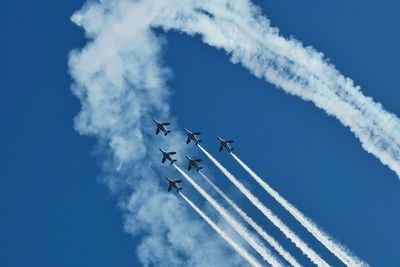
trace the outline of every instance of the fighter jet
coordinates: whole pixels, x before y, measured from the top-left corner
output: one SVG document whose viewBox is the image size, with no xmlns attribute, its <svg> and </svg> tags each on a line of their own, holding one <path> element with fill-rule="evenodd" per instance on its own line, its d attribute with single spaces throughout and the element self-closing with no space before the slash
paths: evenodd
<svg viewBox="0 0 400 267">
<path fill-rule="evenodd" d="M 172 157 L 171 156 L 177 153 L 175 152 L 167 152 L 163 150 L 160 147 L 159 149 L 162 153 L 163 154 L 162 163 L 163 163 L 167 160 L 169 160 L 171 163 L 172 164 L 177 161 L 176 159 L 172 159 Z"/>
<path fill-rule="evenodd" d="M 189 144 L 191 140 L 195 142 L 196 146 L 197 145 L 202 141 L 198 139 L 198 135 L 202 134 L 199 132 L 192 132 L 185 128 L 184 129 L 186 132 L 188 136 L 187 141 L 186 143 Z"/>
<path fill-rule="evenodd" d="M 156 121 L 158 120 L 153 119 L 153 120 L 156 124 L 156 134 L 157 136 L 160 132 L 161 131 L 163 132 L 165 136 L 168 136 L 166 135 L 172 131 L 170 131 L 164 126 L 166 126 L 170 125 L 170 123 L 169 122 L 163 123 Z"/>
<path fill-rule="evenodd" d="M 199 164 L 202 160 L 200 159 L 193 159 L 186 155 L 184 156 L 188 159 L 189 163 L 188 167 L 188 171 L 190 171 L 193 166 L 194 170 L 195 168 L 197 172 L 203 168 L 204 167 L 200 167 Z"/>
<path fill-rule="evenodd" d="M 183 189 L 184 188 L 179 187 L 178 183 L 180 183 L 183 181 L 181 180 L 173 180 L 168 177 L 165 177 L 169 184 L 168 188 L 168 192 L 170 192 L 172 188 L 176 189 L 178 194 L 179 192 L 179 191 Z"/>
<path fill-rule="evenodd" d="M 224 148 L 228 150 L 228 152 L 230 152 L 235 149 L 231 147 L 231 143 L 235 142 L 232 140 L 225 140 L 221 138 L 218 136 L 216 137 L 219 139 L 220 143 L 219 151 L 221 152 L 223 149 Z"/>
</svg>

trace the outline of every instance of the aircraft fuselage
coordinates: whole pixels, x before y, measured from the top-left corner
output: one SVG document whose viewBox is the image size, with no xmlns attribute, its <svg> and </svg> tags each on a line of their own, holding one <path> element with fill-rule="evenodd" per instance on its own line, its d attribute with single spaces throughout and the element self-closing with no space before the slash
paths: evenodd
<svg viewBox="0 0 400 267">
<path fill-rule="evenodd" d="M 186 159 L 187 158 L 189 162 L 188 170 L 191 170 L 192 166 L 195 170 L 196 169 L 197 172 L 203 168 L 199 166 L 198 162 L 202 161 L 200 159 L 196 160 L 193 159 L 185 155 Z"/>
<path fill-rule="evenodd" d="M 185 130 L 188 136 L 187 144 L 188 143 L 189 143 L 191 139 L 196 145 L 198 144 L 202 141 L 200 140 L 199 139 L 197 135 L 201 134 L 200 133 L 200 132 L 195 133 L 185 128 L 184 130 Z"/>
</svg>

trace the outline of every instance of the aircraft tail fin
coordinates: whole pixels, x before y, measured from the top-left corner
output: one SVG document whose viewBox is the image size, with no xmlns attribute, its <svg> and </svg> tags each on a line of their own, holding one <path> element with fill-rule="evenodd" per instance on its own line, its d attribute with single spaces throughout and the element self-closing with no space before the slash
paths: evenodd
<svg viewBox="0 0 400 267">
<path fill-rule="evenodd" d="M 177 194 L 178 193 L 182 190 L 184 189 L 182 188 L 180 188 L 177 190 Z"/>
<path fill-rule="evenodd" d="M 203 170 L 203 167 L 199 167 L 197 170 L 197 172 L 201 170 L 202 168 Z"/>
<path fill-rule="evenodd" d="M 165 132 L 165 136 L 167 136 L 167 134 L 171 132 L 170 130 L 169 130 Z"/>
<path fill-rule="evenodd" d="M 171 164 L 173 164 L 178 161 L 175 159 L 171 161 Z"/>
</svg>

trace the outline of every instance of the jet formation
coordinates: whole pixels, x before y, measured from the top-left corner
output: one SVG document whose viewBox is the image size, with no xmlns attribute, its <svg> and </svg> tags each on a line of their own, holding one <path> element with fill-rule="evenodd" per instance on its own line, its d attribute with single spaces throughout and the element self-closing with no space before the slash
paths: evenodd
<svg viewBox="0 0 400 267">
<path fill-rule="evenodd" d="M 185 128 L 184 129 L 187 135 L 186 145 L 193 141 L 195 145 L 198 145 L 202 142 L 199 138 L 200 132 L 193 132 Z M 166 126 L 171 124 L 168 122 L 160 122 L 153 118 L 153 120 L 156 125 L 156 136 L 162 131 L 166 137 L 171 132 Z M 174 151 L 169 152 L 159 148 L 162 154 L 162 165 L 168 160 L 171 165 L 178 161 L 171 157 L 177 153 Z M 198 172 L 203 168 L 199 165 L 202 159 L 193 159 L 186 155 L 185 156 L 188 161 L 188 172 L 193 168 Z M 173 180 L 169 177 L 165 177 L 168 182 L 168 191 L 169 193 L 173 187 L 176 191 L 178 194 L 183 188 L 179 187 L 178 183 L 182 183 L 182 180 Z M 230 153 L 234 148 L 230 145 L 235 141 L 231 140 L 225 140 L 217 136 L 220 143 L 219 151 L 222 151 L 225 147 Z"/>
</svg>

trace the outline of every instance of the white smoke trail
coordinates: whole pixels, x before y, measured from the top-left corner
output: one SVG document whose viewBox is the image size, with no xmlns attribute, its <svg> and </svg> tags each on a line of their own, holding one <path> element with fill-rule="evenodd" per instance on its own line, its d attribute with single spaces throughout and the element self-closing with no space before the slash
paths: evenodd
<svg viewBox="0 0 400 267">
<path fill-rule="evenodd" d="M 87 1 L 86 5 L 72 16 L 72 21 L 84 30 L 89 41 L 83 49 L 71 52 L 69 60 L 69 70 L 74 81 L 73 92 L 82 103 L 82 110 L 75 119 L 75 128 L 80 134 L 93 136 L 97 138 L 106 158 L 103 165 L 107 175 L 107 181 L 111 189 L 132 192 L 130 197 L 125 196 L 120 206 L 129 211 L 125 223 L 130 233 L 147 232 L 146 238 L 162 238 L 162 242 L 142 243 L 139 258 L 144 265 L 156 265 L 161 262 L 176 266 L 205 265 L 210 261 L 227 266 L 238 263 L 225 255 L 224 246 L 214 239 L 208 243 L 209 258 L 201 257 L 195 237 L 190 241 L 179 239 L 178 233 L 175 239 L 168 240 L 163 233 L 177 229 L 176 224 L 162 208 L 166 200 L 171 207 L 176 203 L 163 193 L 160 188 L 153 189 L 158 180 L 158 168 L 154 160 L 155 142 L 152 126 L 149 122 L 153 116 L 162 114 L 162 119 L 170 119 L 168 100 L 169 91 L 164 84 L 170 72 L 160 60 L 163 40 L 152 31 L 153 27 L 178 30 L 192 35 L 199 34 L 207 44 L 223 49 L 230 55 L 233 62 L 240 62 L 256 76 L 264 78 L 287 92 L 309 101 L 337 118 L 359 138 L 365 150 L 371 152 L 400 176 L 400 134 L 400 126 L 398 118 L 361 93 L 351 80 L 344 77 L 317 52 L 311 48 L 304 48 L 299 42 L 282 38 L 278 33 L 248 0 L 134 0 L 107 0 L 102 1 Z M 161 233 L 155 220 L 150 220 L 161 213 L 164 227 Z M 177 140 L 162 139 L 166 147 L 174 147 L 180 144 Z M 148 202 L 147 191 L 154 192 L 156 199 Z M 194 221 L 182 220 L 180 226 L 195 225 Z M 137 177 L 148 177 L 145 181 L 137 182 Z M 203 239 L 200 227 L 196 238 Z M 183 252 L 187 262 L 179 261 Z M 148 205 L 154 208 L 150 215 Z M 140 184 L 143 191 L 135 190 Z"/>
<path fill-rule="evenodd" d="M 290 94 L 296 95 L 305 100 L 310 101 L 330 115 L 334 116 L 345 126 L 349 127 L 361 143 L 363 148 L 374 155 L 384 164 L 393 170 L 400 178 L 400 121 L 396 115 L 388 112 L 382 108 L 381 104 L 374 102 L 372 98 L 363 95 L 359 87 L 354 85 L 352 80 L 343 76 L 328 61 L 323 59 L 323 55 L 312 48 L 303 46 L 300 42 L 293 39 L 286 39 L 279 35 L 278 29 L 271 27 L 270 23 L 249 0 L 219 0 L 185 1 L 184 4 L 177 0 L 165 0 L 165 6 L 151 5 L 155 12 L 154 25 L 185 32 L 190 35 L 200 34 L 204 42 L 217 48 L 221 48 L 231 55 L 231 62 L 240 63 L 256 76 L 265 79 Z"/>
<path fill-rule="evenodd" d="M 302 265 L 287 251 L 271 236 L 267 233 L 250 217 L 232 200 L 216 185 L 204 174 L 200 171 L 199 173 L 222 198 L 239 214 L 241 218 L 242 218 L 262 237 L 287 261 L 294 267 L 299 267 Z"/>
<path fill-rule="evenodd" d="M 191 201 L 181 192 L 179 192 L 179 193 L 184 200 L 199 214 L 199 216 L 203 218 L 217 234 L 223 238 L 235 251 L 239 254 L 252 266 L 257 267 L 261 267 L 261 265 L 243 248 L 239 245 L 232 239 L 213 222 L 212 220 Z"/>
<path fill-rule="evenodd" d="M 291 230 L 270 210 L 266 207 L 242 184 L 225 168 L 209 153 L 200 145 L 198 146 L 201 150 L 216 166 L 249 200 L 256 207 L 281 231 L 285 234 L 285 236 L 293 242 L 311 261 L 319 266 L 329 266 L 322 258 L 303 241 Z"/>
<path fill-rule="evenodd" d="M 250 246 L 254 248 L 263 258 L 266 261 L 273 266 L 282 266 L 282 265 L 263 244 L 250 234 L 244 226 L 233 218 L 229 212 L 224 208 L 212 197 L 203 189 L 188 175 L 180 168 L 174 164 L 173 165 L 184 178 L 205 198 L 211 205 L 226 221 L 238 234 L 250 244 Z"/>
<path fill-rule="evenodd" d="M 321 230 L 320 230 L 318 226 L 305 216 L 295 207 L 284 198 L 276 191 L 273 189 L 242 161 L 237 157 L 234 153 L 230 152 L 231 155 L 256 181 L 259 184 L 279 203 L 302 225 L 318 240 L 330 251 L 344 263 L 348 266 L 363 266 L 367 265 L 364 263 L 354 256 L 353 256 L 351 252 L 343 248 L 343 247 Z"/>
</svg>

